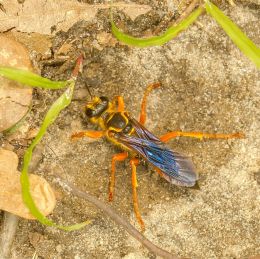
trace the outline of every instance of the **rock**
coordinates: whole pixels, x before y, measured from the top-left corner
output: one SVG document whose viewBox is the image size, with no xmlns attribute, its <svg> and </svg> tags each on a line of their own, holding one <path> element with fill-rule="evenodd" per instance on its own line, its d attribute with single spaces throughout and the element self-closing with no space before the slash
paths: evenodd
<svg viewBox="0 0 260 259">
<path fill-rule="evenodd" d="M 18 163 L 18 158 L 16 154 L 10 151 L 0 149 L 0 209 L 4 210 L 24 218 L 29 219 L 35 219 L 31 214 L 28 209 L 24 204 L 22 198 L 21 192 L 20 177 L 20 172 L 16 170 Z M 30 181 L 30 190 L 34 200 L 37 206 L 41 212 L 45 215 L 50 214 L 53 210 L 56 204 L 56 199 L 53 190 L 45 179 L 36 175 L 31 174 L 29 177 Z"/>
</svg>

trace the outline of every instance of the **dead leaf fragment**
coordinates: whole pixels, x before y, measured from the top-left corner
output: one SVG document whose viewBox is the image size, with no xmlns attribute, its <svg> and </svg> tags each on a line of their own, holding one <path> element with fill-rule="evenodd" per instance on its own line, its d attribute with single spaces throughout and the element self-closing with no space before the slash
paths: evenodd
<svg viewBox="0 0 260 259">
<path fill-rule="evenodd" d="M 39 243 L 44 240 L 44 236 L 39 233 L 35 232 L 30 232 L 29 235 L 29 240 L 31 245 L 32 245 L 35 249 Z"/>
<path fill-rule="evenodd" d="M 10 151 L 6 150 L 0 149 L 0 209 L 4 210 L 24 218 L 29 219 L 35 219 L 30 213 L 28 209 L 24 204 L 22 198 L 20 180 L 20 172 L 16 170 L 18 163 L 18 158 L 16 154 Z M 36 175 L 31 174 L 29 177 L 30 181 L 30 190 L 34 200 L 37 205 L 40 211 L 45 215 L 50 214 L 53 210 L 56 204 L 56 199 L 53 190 L 45 179 Z"/>
<path fill-rule="evenodd" d="M 99 43 L 100 44 L 106 46 L 115 46 L 115 45 L 117 42 L 117 40 L 113 37 L 111 33 L 104 32 L 100 32 L 102 33 L 97 34 L 97 40 Z"/>
<path fill-rule="evenodd" d="M 32 99 L 32 88 L 22 86 L 14 81 L 9 80 L 2 77 L 0 77 L 0 132 L 1 132 L 11 127 L 24 117 L 28 110 Z M 28 51 L 19 43 L 7 37 L 0 35 L 0 66 L 8 66 L 32 71 L 32 68 L 30 60 Z"/>
<path fill-rule="evenodd" d="M 64 43 L 59 49 L 57 52 L 57 55 L 66 55 L 70 52 L 68 51 L 71 51 L 72 45 L 71 43 Z"/>
<path fill-rule="evenodd" d="M 49 59 L 51 56 L 51 51 L 50 49 L 52 45 L 52 37 L 47 35 L 43 35 L 38 33 L 29 34 L 20 32 L 15 30 L 14 30 L 9 31 L 4 34 L 16 40 L 25 46 L 31 52 L 37 53 L 38 56 L 39 54 Z"/>
<path fill-rule="evenodd" d="M 110 8 L 111 4 L 97 4 L 91 5 L 75 1 L 55 0 L 26 0 L 22 6 L 15 0 L 2 0 L 2 4 L 7 12 L 0 12 L 0 31 L 6 31 L 15 28 L 20 31 L 29 33 L 36 32 L 43 34 L 52 34 L 51 29 L 54 25 L 58 31 L 61 30 L 67 31 L 73 24 L 81 20 L 92 21 L 100 9 L 106 9 Z M 133 20 L 140 15 L 146 13 L 151 10 L 151 7 L 147 5 L 139 5 L 134 3 L 130 4 L 122 2 L 118 2 L 111 5 L 124 12 Z"/>
</svg>

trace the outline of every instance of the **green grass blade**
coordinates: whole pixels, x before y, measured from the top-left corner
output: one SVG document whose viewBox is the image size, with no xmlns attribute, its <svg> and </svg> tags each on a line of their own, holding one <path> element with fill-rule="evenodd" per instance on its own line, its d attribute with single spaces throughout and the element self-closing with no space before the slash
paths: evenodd
<svg viewBox="0 0 260 259">
<path fill-rule="evenodd" d="M 129 45 L 130 45 L 138 47 L 148 47 L 153 46 L 162 45 L 174 38 L 180 32 L 188 28 L 188 26 L 192 24 L 198 17 L 202 12 L 204 10 L 200 7 L 194 11 L 186 18 L 178 24 L 167 29 L 164 34 L 161 35 L 148 38 L 138 38 L 130 36 L 120 31 L 116 26 L 111 15 L 110 20 L 111 20 L 112 32 L 117 39 Z"/>
<path fill-rule="evenodd" d="M 224 30 L 231 39 L 244 54 L 253 62 L 254 62 L 257 67 L 260 68 L 260 49 L 242 32 L 237 25 L 230 20 L 224 13 L 213 4 L 206 0 L 205 7 L 207 11 L 217 22 Z"/>
<path fill-rule="evenodd" d="M 58 89 L 63 88 L 67 85 L 67 81 L 53 81 L 42 77 L 29 71 L 19 69 L 15 68 L 0 66 L 0 76 L 6 77 L 7 78 L 18 82 L 24 84 L 28 86 L 45 88 L 46 89 Z"/>
<path fill-rule="evenodd" d="M 63 94 L 54 102 L 49 110 L 46 115 L 43 122 L 37 135 L 29 147 L 26 151 L 24 157 L 23 166 L 20 179 L 22 188 L 22 194 L 23 200 L 25 204 L 29 209 L 32 215 L 36 217 L 42 224 L 49 226 L 53 226 L 63 230 L 70 231 L 79 229 L 90 223 L 90 221 L 88 221 L 81 223 L 69 226 L 64 226 L 58 225 L 44 216 L 38 209 L 30 193 L 30 185 L 28 175 L 28 169 L 32 156 L 32 152 L 35 147 L 40 141 L 46 132 L 47 128 L 53 123 L 61 111 L 70 104 L 74 88 L 75 81 L 69 81 L 69 86 Z"/>
</svg>

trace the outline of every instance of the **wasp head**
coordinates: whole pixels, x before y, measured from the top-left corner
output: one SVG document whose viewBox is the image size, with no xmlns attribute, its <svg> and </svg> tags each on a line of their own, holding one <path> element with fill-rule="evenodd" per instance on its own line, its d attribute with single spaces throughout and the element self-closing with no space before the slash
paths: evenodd
<svg viewBox="0 0 260 259">
<path fill-rule="evenodd" d="M 90 118 L 96 117 L 100 117 L 102 114 L 103 113 L 108 109 L 109 105 L 109 101 L 107 97 L 100 96 L 102 97 L 94 97 L 92 101 L 86 105 L 85 114 Z"/>
</svg>

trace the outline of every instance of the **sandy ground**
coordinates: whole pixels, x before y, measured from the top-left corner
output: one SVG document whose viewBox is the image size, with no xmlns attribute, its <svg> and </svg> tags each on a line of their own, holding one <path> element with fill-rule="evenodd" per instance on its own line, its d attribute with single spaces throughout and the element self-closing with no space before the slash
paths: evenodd
<svg viewBox="0 0 260 259">
<path fill-rule="evenodd" d="M 246 258 L 260 253 L 260 219 L 259 128 L 259 73 L 251 62 L 237 49 L 213 20 L 206 16 L 199 17 L 199 22 L 170 42 L 161 47 L 155 47 L 143 49 L 131 48 L 123 45 L 109 46 L 100 45 L 97 40 L 97 34 L 109 30 L 107 11 L 102 11 L 93 23 L 78 23 L 67 33 L 59 33 L 52 39 L 34 34 L 10 33 L 26 45 L 36 57 L 34 49 L 41 36 L 41 44 L 50 43 L 55 53 L 64 42 L 74 40 L 71 57 L 75 57 L 80 49 L 86 53 L 85 65 L 82 77 L 77 86 L 73 102 L 60 116 L 37 149 L 32 169 L 47 179 L 55 189 L 58 197 L 58 204 L 51 219 L 63 224 L 93 219 L 93 223 L 82 230 L 70 233 L 63 232 L 32 221 L 20 220 L 12 251 L 12 258 L 31 258 L 36 251 L 38 258 L 126 258 L 156 258 L 136 241 L 94 207 L 68 193 L 64 192 L 55 179 L 58 176 L 66 177 L 81 189 L 86 190 L 107 202 L 110 164 L 112 155 L 120 151 L 105 140 L 94 141 L 86 139 L 71 143 L 69 136 L 75 131 L 85 129 L 95 129 L 94 125 L 89 124 L 83 114 L 84 103 L 89 99 L 85 84 L 89 86 L 93 95 L 112 97 L 119 94 L 123 96 L 128 110 L 133 116 L 138 117 L 142 96 L 147 84 L 160 81 L 163 85 L 149 96 L 147 128 L 158 136 L 173 130 L 213 132 L 223 133 L 242 132 L 246 133 L 246 139 L 226 140 L 200 140 L 185 138 L 178 138 L 167 145 L 172 149 L 191 156 L 200 175 L 199 188 L 185 188 L 171 185 L 161 178 L 149 168 L 142 165 L 138 167 L 138 193 L 141 213 L 145 222 L 146 228 L 145 236 L 161 247 L 181 256 L 189 258 Z M 221 6 L 256 44 L 260 44 L 259 31 L 259 4 L 245 2 L 234 7 L 225 5 Z M 115 199 L 112 205 L 138 228 L 132 209 L 130 166 L 127 162 L 118 164 L 117 171 Z M 38 127 L 47 108 L 60 93 L 35 89 L 32 112 L 26 122 L 34 127 Z M 58 79 L 67 77 L 73 65 L 74 59 L 64 65 L 50 66 L 50 63 L 39 62 L 43 75 Z M 155 28 L 158 17 L 153 19 L 146 15 L 141 20 L 148 21 L 147 27 Z M 22 154 L 24 150 L 15 140 L 12 145 Z M 130 26 L 137 34 L 148 28 Z"/>
</svg>

